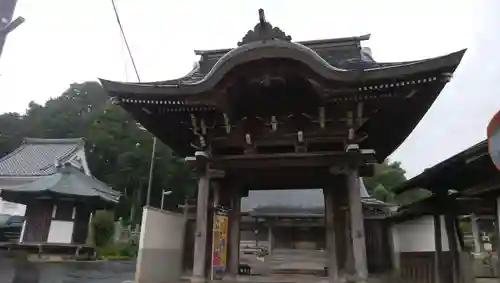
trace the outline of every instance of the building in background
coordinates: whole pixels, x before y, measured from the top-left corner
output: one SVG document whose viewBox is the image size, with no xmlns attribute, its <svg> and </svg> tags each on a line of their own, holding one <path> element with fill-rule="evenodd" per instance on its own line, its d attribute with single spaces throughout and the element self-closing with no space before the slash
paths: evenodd
<svg viewBox="0 0 500 283">
<path fill-rule="evenodd" d="M 0 194 L 5 199 L 18 203 L 26 204 L 26 213 L 24 226 L 21 233 L 20 242 L 25 243 L 72 244 L 84 245 L 88 243 L 87 238 L 89 230 L 89 223 L 94 212 L 99 209 L 110 209 L 119 201 L 120 193 L 88 174 L 68 163 L 55 165 L 55 174 L 44 176 L 30 183 L 2 190 Z"/>
<path fill-rule="evenodd" d="M 56 173 L 56 164 L 63 164 L 68 162 L 77 168 L 81 169 L 85 174 L 90 175 L 90 171 L 87 164 L 84 147 L 85 144 L 83 138 L 67 139 L 40 139 L 26 138 L 20 146 L 11 153 L 0 159 L 0 190 L 20 186 L 37 180 L 43 177 Z M 0 198 L 0 214 L 25 215 L 25 205 L 5 201 Z"/>
<path fill-rule="evenodd" d="M 6 214 L 17 214 L 24 215 L 26 210 L 26 219 L 21 236 L 21 242 L 38 242 L 72 244 L 85 244 L 88 231 L 88 225 L 92 212 L 98 209 L 107 208 L 119 201 L 120 194 L 92 176 L 87 163 L 85 151 L 85 143 L 83 138 L 57 139 L 42 139 L 26 138 L 20 146 L 11 153 L 0 159 L 0 197 L 10 202 L 2 201 L 2 208 Z"/>
<path fill-rule="evenodd" d="M 272 257 L 274 250 L 287 250 L 292 249 L 298 252 L 326 249 L 325 212 L 323 189 L 305 189 L 303 190 L 251 190 L 247 197 L 243 197 L 241 209 L 242 213 L 241 224 L 240 247 L 243 253 L 247 253 L 261 249 L 266 249 Z M 360 193 L 364 216 L 367 241 L 368 267 L 374 272 L 387 268 L 390 262 L 383 260 L 379 256 L 389 245 L 384 219 L 393 211 L 394 206 L 372 198 L 368 193 L 361 178 Z M 345 227 L 337 227 L 339 233 L 349 233 L 347 225 L 347 219 L 338 221 Z"/>
<path fill-rule="evenodd" d="M 24 21 L 24 20 L 21 16 L 13 21 L 12 20 L 14 12 L 17 2 L 17 0 L 2 0 L 0 3 L 0 56 L 1 56 L 6 39 L 7 35 Z"/>
</svg>

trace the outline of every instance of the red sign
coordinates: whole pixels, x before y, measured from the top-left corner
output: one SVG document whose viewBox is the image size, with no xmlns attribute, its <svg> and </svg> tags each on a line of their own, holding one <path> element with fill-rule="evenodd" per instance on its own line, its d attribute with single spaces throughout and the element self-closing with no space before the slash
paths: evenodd
<svg viewBox="0 0 500 283">
<path fill-rule="evenodd" d="M 488 146 L 489 153 L 492 160 L 496 167 L 500 170 L 500 112 L 499 112 L 495 114 L 495 115 L 489 123 L 487 128 Z"/>
</svg>

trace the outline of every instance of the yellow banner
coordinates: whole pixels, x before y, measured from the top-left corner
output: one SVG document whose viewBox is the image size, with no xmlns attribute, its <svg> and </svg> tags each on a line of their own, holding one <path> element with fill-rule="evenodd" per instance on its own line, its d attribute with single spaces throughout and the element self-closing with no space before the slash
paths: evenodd
<svg viewBox="0 0 500 283">
<path fill-rule="evenodd" d="M 213 259 L 212 265 L 216 274 L 220 273 L 225 272 L 227 264 L 227 253 L 228 231 L 228 216 L 219 214 L 215 213 L 213 221 Z"/>
</svg>

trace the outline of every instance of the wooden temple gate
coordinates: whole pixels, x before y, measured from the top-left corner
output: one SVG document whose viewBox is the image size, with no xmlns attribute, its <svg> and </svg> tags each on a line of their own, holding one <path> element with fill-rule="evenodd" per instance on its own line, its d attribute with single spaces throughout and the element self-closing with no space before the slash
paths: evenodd
<svg viewBox="0 0 500 283">
<path fill-rule="evenodd" d="M 201 58 L 194 70 L 180 79 L 151 83 L 124 83 L 101 80 L 103 86 L 109 93 L 113 100 L 134 116 L 143 126 L 187 160 L 197 170 L 198 186 L 193 273 L 194 278 L 202 278 L 208 275 L 210 216 L 210 195 L 218 203 L 230 208 L 228 273 L 234 276 L 238 274 L 241 194 L 253 188 L 276 189 L 323 188 L 325 201 L 326 239 L 328 250 L 328 271 L 331 282 L 336 282 L 340 276 L 350 276 L 358 280 L 364 280 L 368 277 L 365 236 L 359 186 L 359 177 L 372 175 L 374 163 L 382 161 L 408 136 L 448 81 L 463 56 L 464 50 L 434 59 L 399 63 L 379 63 L 374 61 L 369 50 L 361 48 L 361 41 L 369 39 L 369 36 L 297 42 L 291 42 L 291 37 L 265 20 L 263 9 L 259 11 L 259 21 L 253 30 L 249 31 L 234 49 L 195 51 Z"/>
</svg>

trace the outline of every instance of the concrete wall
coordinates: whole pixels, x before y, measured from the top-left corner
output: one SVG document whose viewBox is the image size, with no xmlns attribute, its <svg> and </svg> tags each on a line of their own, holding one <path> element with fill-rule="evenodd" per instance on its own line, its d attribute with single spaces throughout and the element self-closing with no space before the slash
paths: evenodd
<svg viewBox="0 0 500 283">
<path fill-rule="evenodd" d="M 184 215 L 149 207 L 145 207 L 143 210 L 140 239 L 136 273 L 135 279 L 137 283 L 155 283 L 174 282 L 180 278 L 182 271 L 182 257 L 185 223 Z"/>
<path fill-rule="evenodd" d="M 434 223 L 433 216 L 425 216 L 418 218 L 403 222 L 395 225 L 394 233 L 391 235 L 394 242 L 393 245 L 395 252 L 418 252 L 435 251 L 434 228 Z M 447 236 L 446 238 L 446 233 L 444 217 L 442 217 L 441 222 L 442 246 L 443 251 L 449 251 Z"/>
</svg>

